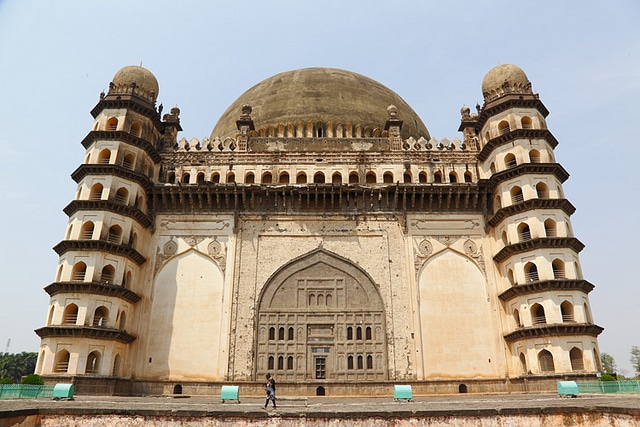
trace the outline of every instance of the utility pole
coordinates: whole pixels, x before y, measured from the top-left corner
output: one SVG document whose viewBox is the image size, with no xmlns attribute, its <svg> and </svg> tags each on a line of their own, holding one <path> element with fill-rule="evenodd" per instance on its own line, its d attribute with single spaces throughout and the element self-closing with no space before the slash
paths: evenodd
<svg viewBox="0 0 640 427">
<path fill-rule="evenodd" d="M 7 354 L 10 346 L 11 340 L 11 338 L 8 338 L 5 351 L 5 354 Z"/>
</svg>

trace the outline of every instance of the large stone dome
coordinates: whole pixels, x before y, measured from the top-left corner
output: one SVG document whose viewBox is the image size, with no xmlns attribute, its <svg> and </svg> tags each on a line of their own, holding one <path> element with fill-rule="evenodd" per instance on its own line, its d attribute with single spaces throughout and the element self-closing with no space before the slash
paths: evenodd
<svg viewBox="0 0 640 427">
<path fill-rule="evenodd" d="M 281 73 L 266 79 L 249 89 L 233 102 L 223 114 L 212 131 L 211 138 L 218 137 L 234 136 L 238 133 L 236 122 L 240 117 L 243 105 L 248 104 L 252 107 L 251 115 L 256 129 L 283 126 L 321 122 L 325 124 L 361 126 L 362 128 L 383 129 L 388 118 L 387 107 L 392 104 L 396 106 L 398 111 L 398 118 L 404 122 L 401 132 L 403 137 L 425 138 L 430 139 L 427 128 L 419 117 L 413 110 L 399 95 L 376 81 L 356 73 L 339 69 L 327 68 L 305 68 Z"/>
<path fill-rule="evenodd" d="M 148 99 L 152 102 L 155 102 L 159 92 L 159 87 L 156 77 L 148 70 L 140 66 L 126 66 L 117 71 L 112 80 L 113 85 L 117 88 L 130 88 L 132 83 L 136 83 L 136 93 Z"/>
</svg>

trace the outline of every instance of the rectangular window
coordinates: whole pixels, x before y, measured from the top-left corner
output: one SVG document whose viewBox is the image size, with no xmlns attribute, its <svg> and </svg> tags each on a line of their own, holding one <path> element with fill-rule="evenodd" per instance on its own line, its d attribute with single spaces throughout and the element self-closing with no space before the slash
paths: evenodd
<svg viewBox="0 0 640 427">
<path fill-rule="evenodd" d="M 316 357 L 315 359 L 316 371 L 316 379 L 325 379 L 326 377 L 326 358 L 322 357 Z"/>
</svg>

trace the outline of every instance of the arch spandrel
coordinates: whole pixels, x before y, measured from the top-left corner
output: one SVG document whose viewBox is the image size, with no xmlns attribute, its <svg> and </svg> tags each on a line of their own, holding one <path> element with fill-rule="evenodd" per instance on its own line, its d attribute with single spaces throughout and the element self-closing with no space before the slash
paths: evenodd
<svg viewBox="0 0 640 427">
<path fill-rule="evenodd" d="M 348 308 L 362 307 L 382 310 L 384 306 L 382 299 L 374 282 L 370 276 L 350 261 L 338 255 L 322 249 L 318 249 L 310 253 L 294 259 L 274 273 L 266 283 L 260 301 L 260 307 L 266 309 L 284 304 L 290 305 L 291 301 L 298 301 L 298 297 L 293 290 L 298 284 L 298 280 L 304 280 L 311 289 L 315 286 L 322 287 L 331 282 L 335 282 L 337 286 L 345 287 L 345 299 L 342 306 Z"/>
</svg>

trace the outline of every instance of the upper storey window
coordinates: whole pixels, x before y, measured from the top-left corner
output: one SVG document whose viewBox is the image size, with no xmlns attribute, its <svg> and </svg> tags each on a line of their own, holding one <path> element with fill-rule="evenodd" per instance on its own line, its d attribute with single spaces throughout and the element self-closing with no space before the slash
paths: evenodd
<svg viewBox="0 0 640 427">
<path fill-rule="evenodd" d="M 139 122 L 133 122 L 130 128 L 130 129 L 129 133 L 134 136 L 137 137 L 141 137 L 142 132 L 142 128 Z"/>
<path fill-rule="evenodd" d="M 545 220 L 544 225 L 545 233 L 546 237 L 557 237 L 557 231 L 556 222 L 552 219 L 549 219 Z"/>
<path fill-rule="evenodd" d="M 517 163 L 515 155 L 511 153 L 510 153 L 506 155 L 504 160 L 505 162 L 505 167 L 508 169 L 513 168 L 517 166 Z"/>
<path fill-rule="evenodd" d="M 90 221 L 88 221 L 83 224 L 81 228 L 80 239 L 85 240 L 87 240 L 92 239 L 94 230 L 94 223 Z"/>
<path fill-rule="evenodd" d="M 375 172 L 368 172 L 366 175 L 366 183 L 376 183 L 377 179 Z"/>
<path fill-rule="evenodd" d="M 516 186 L 511 189 L 511 192 L 512 204 L 519 203 L 524 201 L 524 198 L 522 190 L 520 187 Z"/>
<path fill-rule="evenodd" d="M 500 122 L 498 126 L 498 130 L 500 134 L 505 134 L 509 132 L 510 132 L 510 127 L 509 123 L 505 120 L 504 120 Z"/>
<path fill-rule="evenodd" d="M 529 158 L 531 163 L 541 163 L 541 156 L 539 151 L 534 149 L 529 151 Z"/>
<path fill-rule="evenodd" d="M 532 129 L 533 127 L 531 118 L 527 116 L 523 116 L 521 120 L 522 128 L 525 129 Z"/>
<path fill-rule="evenodd" d="M 91 187 L 90 195 L 89 196 L 89 200 L 96 201 L 101 200 L 103 191 L 103 187 L 101 183 L 97 183 Z"/>
<path fill-rule="evenodd" d="M 539 182 L 536 186 L 537 197 L 541 199 L 544 199 L 549 198 L 549 192 L 548 187 L 545 183 L 541 182 Z"/>
<path fill-rule="evenodd" d="M 106 129 L 108 131 L 116 131 L 118 126 L 118 119 L 114 117 L 112 117 L 107 120 Z"/>
<path fill-rule="evenodd" d="M 290 177 L 288 173 L 286 172 L 282 172 L 279 177 L 278 182 L 281 184 L 289 184 L 290 182 Z M 262 181 L 265 182 L 267 181 Z"/>
<path fill-rule="evenodd" d="M 108 149 L 103 149 L 99 154 L 98 163 L 101 164 L 108 164 L 110 163 L 111 151 Z"/>
<path fill-rule="evenodd" d="M 131 153 L 129 153 L 124 156 L 122 163 L 122 166 L 127 169 L 132 170 L 134 169 L 135 160 L 135 156 Z"/>
<path fill-rule="evenodd" d="M 126 188 L 122 187 L 116 191 L 115 200 L 114 198 L 115 202 L 121 204 L 126 205 L 128 204 L 129 196 L 129 192 Z"/>
<path fill-rule="evenodd" d="M 87 265 L 83 262 L 79 262 L 75 264 L 74 264 L 71 275 L 71 280 L 74 281 L 83 281 L 85 280 Z"/>
</svg>

